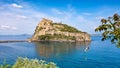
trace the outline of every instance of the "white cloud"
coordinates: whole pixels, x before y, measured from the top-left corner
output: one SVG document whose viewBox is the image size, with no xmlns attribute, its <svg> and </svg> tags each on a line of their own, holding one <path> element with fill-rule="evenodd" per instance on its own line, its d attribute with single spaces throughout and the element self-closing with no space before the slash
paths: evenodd
<svg viewBox="0 0 120 68">
<path fill-rule="evenodd" d="M 74 17 L 74 13 L 72 12 L 68 12 L 66 11 L 63 16 L 64 20 L 68 20 L 73 17 Z"/>
<path fill-rule="evenodd" d="M 53 8 L 51 9 L 53 13 L 58 14 L 62 14 L 64 13 L 55 8 Z"/>
<path fill-rule="evenodd" d="M 0 25 L 0 30 L 16 30 L 17 28 L 18 27 L 6 25 Z"/>
<path fill-rule="evenodd" d="M 100 19 L 99 20 L 104 18 L 106 17 L 101 16 L 97 16 L 96 19 Z"/>
<path fill-rule="evenodd" d="M 56 8 L 52 8 L 51 10 L 55 15 L 56 18 L 58 18 L 63 21 L 66 20 L 68 20 L 72 18 L 73 16 L 74 18 L 75 13 L 76 13 L 73 7 L 71 6 L 67 6 L 66 10 L 60 10 Z M 59 15 L 60 16 L 57 15 L 58 13 Z"/>
<path fill-rule="evenodd" d="M 39 13 L 41 12 L 37 13 L 39 12 L 34 12 L 33 16 L 30 16 L 39 20 L 43 18 L 47 18 L 48 19 L 53 20 L 53 22 L 58 22 L 62 20 L 57 17 L 51 16 L 44 13 Z"/>
<path fill-rule="evenodd" d="M 22 20 L 23 18 L 23 20 L 28 18 L 28 17 L 22 14 L 12 13 L 13 12 L 9 13 L 11 12 L 7 12 L 5 13 L 1 13 L 1 15 L 7 18 L 9 17 L 9 19 L 12 18 L 10 19 L 14 18 L 12 19 L 18 19 Z"/>
<path fill-rule="evenodd" d="M 80 29 L 86 32 L 93 33 L 95 33 L 94 30 L 99 24 L 100 23 L 96 23 L 100 21 L 96 19 L 90 19 L 87 15 L 87 17 L 80 15 L 82 16 L 78 16 L 76 21 L 78 22 L 79 26 Z"/>
<path fill-rule="evenodd" d="M 16 18 L 19 19 L 27 19 L 27 17 L 23 15 L 16 15 Z"/>
<path fill-rule="evenodd" d="M 4 8 L 0 6 L 0 9 L 4 9 Z"/>
<path fill-rule="evenodd" d="M 9 16 L 13 16 L 13 14 L 11 13 L 1 13 L 1 15 L 8 17 Z"/>
<path fill-rule="evenodd" d="M 93 14 L 85 12 L 81 14 L 86 15 L 88 16 Z"/>
<path fill-rule="evenodd" d="M 86 22 L 87 20 L 82 16 L 78 16 L 77 19 L 79 22 Z"/>
<path fill-rule="evenodd" d="M 16 8 L 22 8 L 24 7 L 15 3 L 14 3 L 10 5 L 13 7 Z"/>
</svg>

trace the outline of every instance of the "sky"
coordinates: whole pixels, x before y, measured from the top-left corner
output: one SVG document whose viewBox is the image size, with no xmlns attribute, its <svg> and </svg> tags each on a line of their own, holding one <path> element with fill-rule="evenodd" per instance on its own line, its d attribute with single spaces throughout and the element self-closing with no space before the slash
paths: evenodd
<svg viewBox="0 0 120 68">
<path fill-rule="evenodd" d="M 119 14 L 120 14 L 120 0 L 0 0 L 0 35 L 9 35 L 26 34 L 33 34 L 35 29 L 37 25 L 41 20 L 43 18 L 45 18 L 53 20 L 55 22 L 61 22 L 65 24 L 67 24 L 76 28 L 82 31 L 87 32 L 90 34 L 99 34 L 99 32 L 97 32 L 97 33 L 93 30 L 101 24 L 100 20 L 103 18 L 106 18 L 110 16 L 114 16 L 112 15 L 116 13 Z"/>
</svg>

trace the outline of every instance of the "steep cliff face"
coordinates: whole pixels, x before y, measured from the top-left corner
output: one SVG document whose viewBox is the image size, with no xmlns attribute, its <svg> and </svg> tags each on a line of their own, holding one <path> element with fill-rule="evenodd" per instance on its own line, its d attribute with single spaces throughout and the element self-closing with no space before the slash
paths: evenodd
<svg viewBox="0 0 120 68">
<path fill-rule="evenodd" d="M 90 40 L 90 35 L 85 32 L 82 32 L 73 27 L 69 26 L 65 24 L 58 23 L 54 23 L 50 20 L 43 18 L 39 24 L 38 24 L 34 33 L 34 34 L 30 40 L 31 41 L 45 41 L 43 40 L 52 41 L 90 41 L 91 39 Z"/>
</svg>

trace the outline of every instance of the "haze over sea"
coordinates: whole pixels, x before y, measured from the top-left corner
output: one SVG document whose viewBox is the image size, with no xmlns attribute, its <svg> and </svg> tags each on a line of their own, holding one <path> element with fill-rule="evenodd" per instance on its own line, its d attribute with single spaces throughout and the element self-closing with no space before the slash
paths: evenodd
<svg viewBox="0 0 120 68">
<path fill-rule="evenodd" d="M 101 36 L 92 36 L 92 41 L 90 42 L 81 42 L 77 43 L 63 42 L 31 42 L 22 42 L 4 43 L 0 43 L 0 64 L 3 64 L 4 59 L 6 59 L 6 63 L 13 64 L 14 64 L 17 57 L 27 57 L 31 59 L 31 58 L 35 58 L 45 60 L 48 62 L 52 62 L 51 61 L 56 63 L 58 67 L 63 68 L 120 68 L 120 64 L 119 66 L 120 60 L 120 49 L 118 48 L 114 45 L 109 42 L 109 40 L 103 42 L 99 39 L 101 39 Z M 9 36 L 3 35 L 5 36 L 0 36 L 0 40 L 24 40 L 31 37 L 32 36 L 24 35 L 15 35 Z"/>
</svg>

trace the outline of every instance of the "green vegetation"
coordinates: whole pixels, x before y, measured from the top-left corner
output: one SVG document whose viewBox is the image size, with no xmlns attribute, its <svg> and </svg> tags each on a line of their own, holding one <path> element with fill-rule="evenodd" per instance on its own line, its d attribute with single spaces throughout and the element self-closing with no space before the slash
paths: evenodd
<svg viewBox="0 0 120 68">
<path fill-rule="evenodd" d="M 37 25 L 35 32 L 37 32 L 45 28 L 41 27 L 38 27 Z"/>
<path fill-rule="evenodd" d="M 0 65 L 0 68 L 12 68 L 12 66 L 8 64 L 2 64 L 4 65 Z"/>
<path fill-rule="evenodd" d="M 59 27 L 60 31 L 67 32 L 82 32 L 80 31 L 75 28 L 65 24 L 59 23 L 53 23 L 53 25 L 61 25 L 65 28 L 60 28 Z"/>
<path fill-rule="evenodd" d="M 57 39 L 55 40 L 61 39 L 74 40 L 75 40 L 75 37 L 73 36 L 68 36 L 61 34 L 52 34 L 54 35 L 50 34 L 47 34 L 39 36 L 39 39 L 42 40 L 46 40 Z"/>
<path fill-rule="evenodd" d="M 113 17 L 108 17 L 108 19 L 101 19 L 102 25 L 101 25 L 94 30 L 96 31 L 100 31 L 101 32 L 102 31 L 103 32 L 102 35 L 103 36 L 102 41 L 109 39 L 110 39 L 112 43 L 117 43 L 117 46 L 120 47 L 120 16 L 118 14 L 114 14 Z"/>
<path fill-rule="evenodd" d="M 46 63 L 45 61 L 36 59 L 31 59 L 31 60 L 27 58 L 18 58 L 18 59 L 14 65 L 13 66 L 11 65 L 6 64 L 0 65 L 0 68 L 59 68 L 55 65 L 57 64 L 52 63 L 54 62 Z"/>
<path fill-rule="evenodd" d="M 49 40 L 53 37 L 52 36 L 51 34 L 45 34 L 47 35 L 43 35 L 39 36 L 39 39 L 42 40 Z"/>
<path fill-rule="evenodd" d="M 43 29 L 45 28 L 41 27 L 38 29 L 39 31 Z"/>
<path fill-rule="evenodd" d="M 6 60 L 4 60 L 4 64 L 2 65 L 0 65 L 0 68 L 12 68 L 11 65 L 7 64 L 6 65 Z"/>
</svg>

